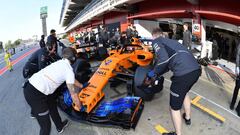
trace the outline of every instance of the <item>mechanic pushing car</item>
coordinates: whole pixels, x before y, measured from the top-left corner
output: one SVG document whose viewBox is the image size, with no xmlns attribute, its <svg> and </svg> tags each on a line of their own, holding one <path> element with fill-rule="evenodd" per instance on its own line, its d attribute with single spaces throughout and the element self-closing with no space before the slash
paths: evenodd
<svg viewBox="0 0 240 135">
<path fill-rule="evenodd" d="M 32 76 L 24 89 L 24 95 L 27 102 L 30 106 L 34 114 L 35 115 L 40 126 L 40 135 L 49 135 L 50 133 L 51 126 L 50 115 L 54 123 L 58 132 L 62 133 L 64 129 L 68 124 L 68 120 L 62 121 L 57 109 L 56 99 L 54 94 L 56 94 L 56 89 L 62 84 L 63 84 L 65 81 L 70 92 L 73 102 L 77 108 L 81 108 L 81 104 L 78 98 L 78 88 L 83 88 L 87 86 L 87 84 L 82 84 L 78 82 L 75 78 L 73 70 L 71 65 L 75 62 L 76 58 L 76 51 L 72 48 L 67 48 L 63 50 L 63 59 L 53 63 L 36 73 Z"/>
<path fill-rule="evenodd" d="M 28 60 L 23 69 L 23 74 L 24 78 L 26 78 L 30 77 L 35 73 L 46 67 L 48 65 L 60 59 L 62 59 L 56 54 L 55 49 L 56 43 L 52 40 L 51 40 L 46 43 L 46 47 L 44 47 L 38 50 L 34 53 L 31 56 Z"/>
<path fill-rule="evenodd" d="M 155 52 L 156 58 L 156 62 L 155 67 L 151 71 L 147 73 L 146 77 L 144 80 L 143 85 L 147 85 L 151 84 L 155 77 L 159 75 L 160 76 L 170 70 L 173 72 L 173 76 L 171 77 L 172 83 L 170 89 L 170 109 L 173 122 L 176 132 L 165 133 L 162 135 L 182 135 L 182 126 L 181 114 L 180 110 L 184 104 L 184 109 L 183 118 L 188 126 L 191 124 L 190 114 L 190 110 L 191 105 L 190 100 L 188 93 L 192 86 L 196 83 L 199 78 L 201 74 L 201 69 L 197 61 L 194 57 L 191 52 L 190 52 L 181 44 L 174 40 L 169 39 L 164 37 L 163 31 L 159 28 L 155 28 L 152 33 L 154 39 L 152 43 Z"/>
</svg>

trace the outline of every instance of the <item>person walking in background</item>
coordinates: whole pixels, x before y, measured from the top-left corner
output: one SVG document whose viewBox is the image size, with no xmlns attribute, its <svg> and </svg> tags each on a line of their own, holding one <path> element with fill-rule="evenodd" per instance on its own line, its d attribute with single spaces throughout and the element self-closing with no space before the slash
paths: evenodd
<svg viewBox="0 0 240 135">
<path fill-rule="evenodd" d="M 13 69 L 11 62 L 11 55 L 8 51 L 7 49 L 5 53 L 4 59 L 6 63 L 6 65 L 8 69 L 10 72 L 14 70 Z"/>
<path fill-rule="evenodd" d="M 189 50 L 191 50 L 191 37 L 192 37 L 191 33 L 188 29 L 188 27 L 189 27 L 187 23 L 184 23 L 183 28 L 184 28 L 183 37 L 183 45 Z"/>
<path fill-rule="evenodd" d="M 44 40 L 45 36 L 43 35 L 41 35 L 41 39 L 39 43 L 41 48 L 44 48 L 46 45 Z"/>
</svg>

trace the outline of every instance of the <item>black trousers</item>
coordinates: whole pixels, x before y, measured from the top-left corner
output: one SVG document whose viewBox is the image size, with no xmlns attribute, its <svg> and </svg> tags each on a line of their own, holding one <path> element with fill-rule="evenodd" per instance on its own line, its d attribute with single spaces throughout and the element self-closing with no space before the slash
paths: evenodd
<svg viewBox="0 0 240 135">
<path fill-rule="evenodd" d="M 234 108 L 237 98 L 239 92 L 240 84 L 240 78 L 238 77 L 237 77 L 236 81 L 235 84 L 236 82 L 233 95 L 232 100 L 230 105 L 233 109 Z M 239 102 L 236 110 L 238 111 L 238 109 L 240 114 L 240 100 Z"/>
<path fill-rule="evenodd" d="M 190 90 L 192 87 L 198 80 L 201 74 L 201 69 L 197 69 L 199 70 L 196 70 L 181 76 L 174 76 L 171 78 L 172 82 L 171 86 L 170 87 L 170 105 L 171 109 L 175 110 L 179 110 L 181 109 L 186 95 Z"/>
<path fill-rule="evenodd" d="M 57 105 L 56 100 L 57 92 L 54 93 L 50 95 L 46 95 L 37 90 L 36 88 L 29 83 L 28 83 L 24 89 L 24 95 L 27 102 L 30 106 L 31 108 L 31 112 L 36 118 L 40 126 L 40 135 L 48 135 L 50 134 L 51 126 L 50 115 L 57 129 L 61 129 L 63 125 L 62 122 L 62 121 L 57 109 Z"/>
</svg>

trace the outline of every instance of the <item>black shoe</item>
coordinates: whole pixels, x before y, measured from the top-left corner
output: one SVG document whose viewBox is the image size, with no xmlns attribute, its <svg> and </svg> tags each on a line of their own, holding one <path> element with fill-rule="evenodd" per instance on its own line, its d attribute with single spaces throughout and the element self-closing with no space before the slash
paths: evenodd
<svg viewBox="0 0 240 135">
<path fill-rule="evenodd" d="M 65 128 L 69 125 L 69 124 L 68 120 L 64 120 L 63 123 L 63 125 L 61 129 L 57 129 L 58 133 L 63 133 Z"/>
<path fill-rule="evenodd" d="M 234 105 L 230 105 L 230 109 L 233 110 L 234 110 Z"/>
<path fill-rule="evenodd" d="M 161 135 L 178 135 L 174 132 L 169 132 L 171 133 L 164 133 Z"/>
<path fill-rule="evenodd" d="M 186 126 L 187 125 L 191 125 L 191 119 L 186 119 L 186 113 L 182 113 L 184 114 L 182 116 L 185 121 Z"/>
</svg>

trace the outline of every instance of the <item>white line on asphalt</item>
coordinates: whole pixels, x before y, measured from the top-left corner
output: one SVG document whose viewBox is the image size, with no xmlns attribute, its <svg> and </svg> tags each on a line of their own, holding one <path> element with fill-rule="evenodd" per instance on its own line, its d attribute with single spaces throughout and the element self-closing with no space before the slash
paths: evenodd
<svg viewBox="0 0 240 135">
<path fill-rule="evenodd" d="M 240 117 L 234 113 L 232 111 L 227 109 L 220 105 L 209 99 L 208 99 L 205 97 L 192 90 L 190 90 L 190 92 L 201 97 L 202 99 L 206 100 L 206 101 L 211 103 L 222 109 L 236 117 L 238 119 L 240 119 Z M 171 83 L 171 81 L 167 79 L 164 80 L 169 81 L 167 82 Z"/>
</svg>

